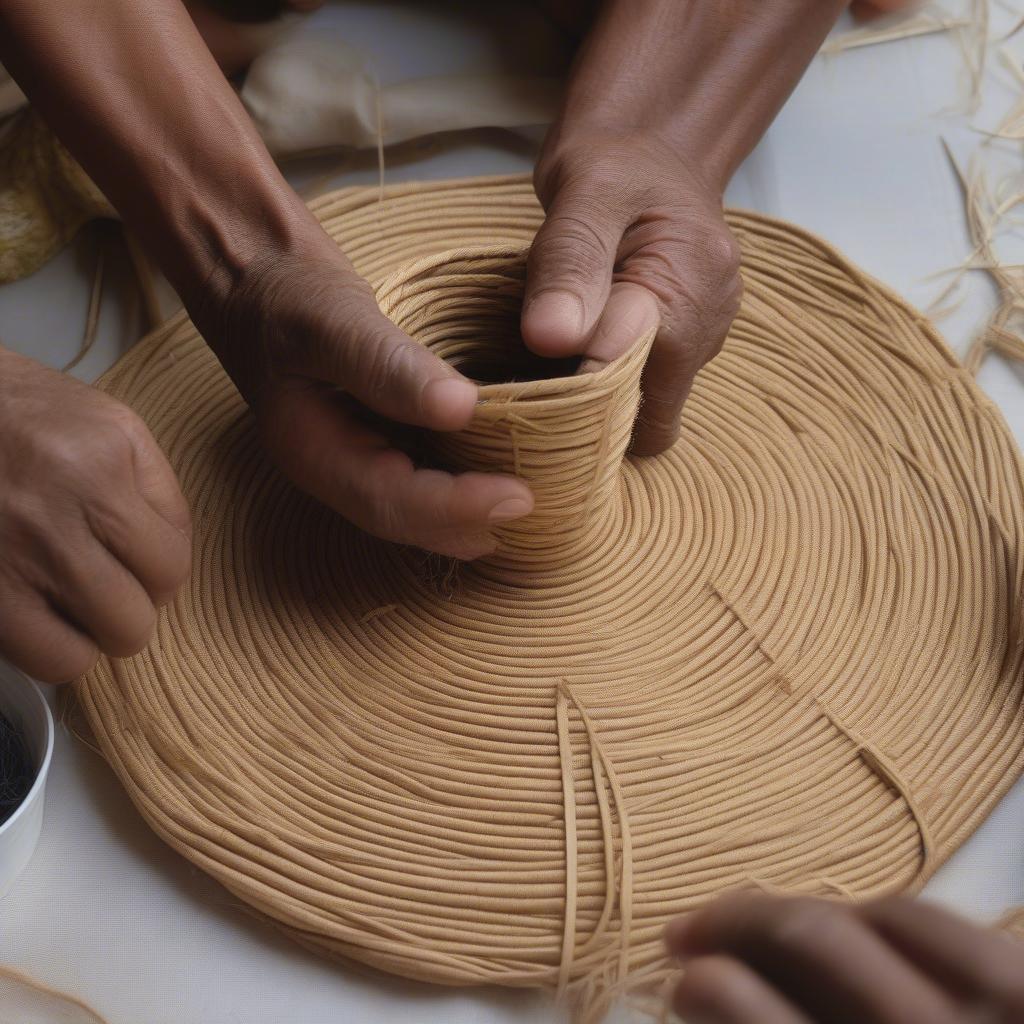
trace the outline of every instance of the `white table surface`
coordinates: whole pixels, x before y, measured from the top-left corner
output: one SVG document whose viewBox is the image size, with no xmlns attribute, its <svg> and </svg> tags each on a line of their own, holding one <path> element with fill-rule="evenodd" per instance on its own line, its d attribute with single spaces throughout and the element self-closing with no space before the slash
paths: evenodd
<svg viewBox="0 0 1024 1024">
<path fill-rule="evenodd" d="M 37 855 L 11 895 L 0 903 L 0 960 L 88 1000 L 114 1024 L 332 1024 L 336 1022 L 436 1024 L 543 1022 L 561 1019 L 542 997 L 527 993 L 474 993 L 433 990 L 324 963 L 248 917 L 230 896 L 169 850 L 147 829 L 100 758 L 59 729 L 43 832 Z M 993 74 L 982 110 L 971 118 L 954 109 L 963 95 L 960 52 L 949 38 L 934 35 L 818 59 L 769 134 L 737 176 L 729 201 L 793 220 L 822 235 L 915 304 L 926 306 L 940 286 L 927 276 L 959 263 L 969 250 L 959 191 L 940 146 L 940 135 L 964 158 L 982 141 L 970 124 L 992 126 L 1015 97 Z M 86 305 L 95 239 L 88 234 L 30 279 L 0 289 L 0 336 L 5 344 L 59 366 L 76 351 Z M 984 920 L 1024 900 L 1024 787 L 1022 782 L 929 884 L 927 895 Z M 470 49 L 486 65 L 501 41 L 433 22 L 426 37 L 422 14 L 406 14 L 396 23 L 392 4 L 367 3 L 332 12 L 354 41 L 370 49 L 380 74 L 396 76 L 415 59 L 417 75 L 443 69 Z M 532 142 L 494 139 L 458 143 L 388 169 L 388 181 L 524 170 L 531 164 Z M 114 266 L 96 347 L 76 372 L 86 380 L 95 377 L 139 336 L 141 317 L 123 265 Z M 1024 442 L 1024 373 L 991 357 L 979 377 L 983 387 L 998 402 L 1019 442 Z M 994 302 L 991 284 L 980 274 L 971 274 L 960 311 L 940 325 L 959 352 Z M 376 168 L 340 176 L 338 184 L 376 180 Z M 423 38 L 432 40 L 425 60 Z"/>
</svg>

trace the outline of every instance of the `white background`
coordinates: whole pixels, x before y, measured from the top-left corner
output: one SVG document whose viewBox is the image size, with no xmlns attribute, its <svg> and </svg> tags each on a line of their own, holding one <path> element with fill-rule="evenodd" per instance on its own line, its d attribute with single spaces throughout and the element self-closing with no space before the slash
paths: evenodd
<svg viewBox="0 0 1024 1024">
<path fill-rule="evenodd" d="M 145 827 L 100 759 L 59 729 L 42 840 L 34 860 L 10 897 L 0 903 L 0 960 L 87 1000 L 116 1024 L 332 1024 L 336 1022 L 446 1024 L 558 1020 L 542 997 L 526 993 L 451 993 L 372 976 L 321 962 L 248 917 L 230 896 L 167 850 Z M 969 251 L 960 192 L 938 141 L 943 136 L 964 161 L 983 139 L 970 125 L 993 126 L 1016 96 L 997 72 L 989 77 L 983 109 L 971 118 L 963 112 L 962 56 L 950 37 L 930 36 L 819 58 L 760 147 L 742 169 L 729 194 L 729 201 L 790 219 L 820 234 L 917 305 L 927 305 L 942 284 L 928 276 L 960 263 Z M 355 45 L 368 48 L 382 81 L 495 62 L 502 40 L 439 16 L 405 10 L 415 5 L 349 3 L 322 14 Z M 0 336 L 5 344 L 59 366 L 77 351 L 97 237 L 89 232 L 31 279 L 0 289 Z M 1024 904 L 1024 784 L 1018 784 L 983 827 L 933 879 L 926 894 L 980 918 L 992 918 L 1010 905 Z M 388 181 L 525 170 L 531 165 L 532 142 L 489 134 L 485 140 L 457 142 L 387 168 Z M 140 335 L 139 310 L 122 268 L 115 267 L 95 350 L 76 372 L 92 379 Z M 1019 442 L 1024 442 L 1024 373 L 993 358 L 983 367 L 980 382 L 1001 407 Z M 978 272 L 966 282 L 963 307 L 940 325 L 959 352 L 993 303 L 991 284 Z M 339 184 L 376 180 L 376 168 L 370 165 L 337 178 Z M 309 167 L 293 170 L 295 180 L 309 179 Z"/>
</svg>

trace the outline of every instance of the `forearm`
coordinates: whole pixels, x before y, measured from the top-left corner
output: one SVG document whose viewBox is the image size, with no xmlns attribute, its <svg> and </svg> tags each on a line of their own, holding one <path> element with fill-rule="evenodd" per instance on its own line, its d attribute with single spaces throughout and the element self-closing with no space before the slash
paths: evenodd
<svg viewBox="0 0 1024 1024">
<path fill-rule="evenodd" d="M 187 301 L 209 291 L 224 291 L 255 260 L 292 245 L 295 234 L 310 230 L 307 212 L 274 165 L 239 100 L 218 67 L 179 0 L 0 0 L 0 58 L 73 155 L 80 161 Z"/>
<path fill-rule="evenodd" d="M 609 0 L 582 47 L 569 81 L 561 115 L 548 148 L 554 150 L 577 134 L 650 134 L 674 149 L 714 187 L 722 188 L 767 128 L 805 70 L 835 20 L 846 5 L 843 0 Z"/>
</svg>

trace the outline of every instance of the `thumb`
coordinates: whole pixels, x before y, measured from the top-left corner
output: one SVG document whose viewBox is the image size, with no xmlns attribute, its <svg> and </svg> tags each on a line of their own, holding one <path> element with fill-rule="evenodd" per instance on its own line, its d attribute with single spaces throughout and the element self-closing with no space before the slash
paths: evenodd
<svg viewBox="0 0 1024 1024">
<path fill-rule="evenodd" d="M 582 353 L 608 298 L 616 255 L 625 225 L 623 216 L 596 190 L 577 185 L 559 192 L 550 206 L 546 218 L 531 247 L 528 263 L 521 328 L 526 346 L 541 356 L 558 357 Z"/>
<path fill-rule="evenodd" d="M 466 425 L 471 418 L 477 399 L 477 387 L 427 348 L 411 338 L 383 314 L 369 289 L 355 289 L 339 295 L 331 310 L 332 323 L 328 332 L 313 345 L 316 376 L 340 387 L 373 411 L 394 421 L 437 430 L 457 430 Z"/>
</svg>

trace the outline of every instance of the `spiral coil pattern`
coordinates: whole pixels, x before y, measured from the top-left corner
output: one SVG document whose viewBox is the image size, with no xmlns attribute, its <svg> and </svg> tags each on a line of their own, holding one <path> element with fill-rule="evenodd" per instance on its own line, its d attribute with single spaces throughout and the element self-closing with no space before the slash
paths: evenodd
<svg viewBox="0 0 1024 1024">
<path fill-rule="evenodd" d="M 601 373 L 572 374 L 573 366 L 560 365 L 567 375 L 534 379 L 534 375 L 551 372 L 551 362 L 532 356 L 518 338 L 518 321 L 526 274 L 526 246 L 507 245 L 434 254 L 399 270 L 377 289 L 382 310 L 411 336 L 482 384 L 477 412 L 467 430 L 432 438 L 432 453 L 444 464 L 465 470 L 510 472 L 528 481 L 535 495 L 534 513 L 497 531 L 500 552 L 489 561 L 503 566 L 545 572 L 578 558 L 589 539 L 599 544 L 603 510 L 618 492 L 619 474 L 640 400 L 640 376 L 655 333 L 638 340 L 631 352 Z"/>
<path fill-rule="evenodd" d="M 187 319 L 177 316 L 124 358 L 102 384 L 145 417 L 178 472 L 196 513 L 195 573 L 140 656 L 100 662 L 76 690 L 101 747 L 147 820 L 166 841 L 304 944 L 414 978 L 443 983 L 562 987 L 596 1016 L 618 984 L 652 982 L 665 972 L 659 937 L 666 920 L 735 885 L 862 898 L 916 887 L 971 833 L 1024 767 L 1024 471 L 1006 425 L 923 318 L 813 237 L 760 215 L 730 213 L 743 253 L 745 301 L 722 354 L 698 378 L 677 446 L 659 458 L 623 461 L 646 344 L 601 374 L 487 384 L 471 428 L 437 442 L 436 457 L 460 466 L 521 471 L 539 494 L 532 522 L 507 529 L 497 557 L 444 574 L 419 554 L 370 539 L 290 488 L 264 460 L 244 406 Z M 542 216 L 525 180 L 493 179 L 392 187 L 379 203 L 375 189 L 346 189 L 313 204 L 326 229 L 379 288 L 383 307 L 416 338 L 469 369 L 510 357 L 523 254 Z"/>
</svg>

